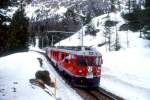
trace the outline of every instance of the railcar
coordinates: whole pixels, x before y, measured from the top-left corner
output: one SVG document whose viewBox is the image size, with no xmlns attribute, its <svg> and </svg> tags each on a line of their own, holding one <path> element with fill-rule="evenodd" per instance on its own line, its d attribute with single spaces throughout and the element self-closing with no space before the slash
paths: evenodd
<svg viewBox="0 0 150 100">
<path fill-rule="evenodd" d="M 76 47 L 71 46 L 67 47 L 68 46 L 62 47 L 62 46 L 60 47 L 51 47 L 47 49 L 47 54 L 51 61 L 52 61 L 59 71 L 69 76 L 70 81 L 73 86 L 84 87 L 98 87 L 99 85 L 101 73 L 101 65 L 103 61 L 102 60 L 102 55 L 97 50 L 90 47 L 80 47 L 82 46 Z"/>
</svg>

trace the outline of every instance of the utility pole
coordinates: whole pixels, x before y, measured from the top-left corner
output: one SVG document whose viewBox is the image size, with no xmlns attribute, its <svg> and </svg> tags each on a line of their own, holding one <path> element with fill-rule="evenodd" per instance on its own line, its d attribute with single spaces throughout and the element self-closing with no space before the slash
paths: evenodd
<svg viewBox="0 0 150 100">
<path fill-rule="evenodd" d="M 83 48 L 83 20 L 81 18 L 81 26 L 82 30 L 81 35 L 81 45 Z"/>
<path fill-rule="evenodd" d="M 44 46 L 44 42 L 43 44 L 44 40 L 44 39 L 41 35 L 42 41 L 42 49 Z"/>
<path fill-rule="evenodd" d="M 128 34 L 129 30 L 127 30 L 126 38 L 127 40 L 127 49 L 129 46 Z M 129 24 L 128 27 L 129 29 Z"/>
<path fill-rule="evenodd" d="M 53 46 L 53 36 L 52 34 L 51 42 L 51 46 Z"/>
<path fill-rule="evenodd" d="M 80 39 L 81 44 L 82 48 L 84 45 L 83 40 L 84 42 L 83 37 L 83 31 L 84 33 L 83 29 L 83 25 L 84 27 L 83 22 L 83 18 L 85 18 L 85 16 L 76 12 L 73 12 L 80 17 L 81 22 L 81 26 L 82 30 L 81 31 L 81 35 L 78 36 L 81 36 Z"/>
</svg>

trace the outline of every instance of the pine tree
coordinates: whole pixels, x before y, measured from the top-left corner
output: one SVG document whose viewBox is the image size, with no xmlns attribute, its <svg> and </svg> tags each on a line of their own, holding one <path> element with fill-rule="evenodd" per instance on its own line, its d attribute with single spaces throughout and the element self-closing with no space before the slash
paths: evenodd
<svg viewBox="0 0 150 100">
<path fill-rule="evenodd" d="M 116 7 L 115 9 L 115 0 L 110 0 L 111 2 L 111 9 L 110 7 L 111 11 L 115 11 Z"/>
<path fill-rule="evenodd" d="M 142 32 L 144 35 L 146 39 L 150 40 L 150 1 L 149 0 L 145 0 L 145 8 L 147 8 L 143 10 L 141 16 L 142 14 L 142 19 L 141 23 L 142 23 L 144 27 L 143 26 Z"/>
<path fill-rule="evenodd" d="M 106 45 L 108 42 L 108 50 L 111 51 L 111 41 L 112 43 L 111 37 L 112 33 L 111 29 L 110 18 L 109 20 L 105 22 L 105 29 L 104 33 L 105 41 Z M 107 51 L 107 46 L 106 49 Z"/>
<path fill-rule="evenodd" d="M 0 8 L 4 8 L 8 7 L 9 4 L 10 6 L 10 0 L 0 0 Z"/>
<path fill-rule="evenodd" d="M 150 0 L 145 0 L 145 9 L 141 9 L 141 5 L 142 7 L 141 3 L 137 4 L 136 5 L 136 0 L 129 0 L 130 5 L 129 6 L 129 13 L 124 15 L 123 17 L 127 20 L 128 20 L 128 26 L 129 26 L 128 28 L 132 31 L 140 31 L 140 38 L 144 36 L 144 38 L 149 39 L 150 41 Z"/>
<path fill-rule="evenodd" d="M 150 0 L 145 0 L 145 6 L 146 8 L 150 8 Z"/>
<path fill-rule="evenodd" d="M 92 18 L 92 16 L 90 12 L 88 13 L 87 14 L 85 20 L 85 22 L 83 18 L 82 19 L 86 25 L 87 24 L 90 23 L 90 22 Z"/>
<path fill-rule="evenodd" d="M 5 54 L 7 51 L 7 45 L 6 44 L 8 41 L 7 37 L 8 39 L 8 27 L 10 26 L 5 25 L 4 22 L 8 21 L 6 22 L 10 21 L 10 18 L 7 16 L 6 15 L 1 9 L 5 9 L 9 6 L 7 5 L 10 5 L 10 0 L 0 0 L 0 56 L 5 55 Z"/>
<path fill-rule="evenodd" d="M 6 44 L 8 41 L 7 36 L 8 38 L 8 31 L 7 33 L 8 27 L 6 26 L 0 25 L 0 56 L 4 55 L 7 51 L 7 45 Z"/>
<path fill-rule="evenodd" d="M 118 51 L 121 47 L 119 40 L 119 38 L 117 30 L 116 31 L 116 37 L 114 47 L 115 51 Z"/>
<path fill-rule="evenodd" d="M 19 50 L 23 51 L 21 50 L 27 50 L 28 48 L 28 40 L 29 36 L 28 29 L 28 20 L 25 16 L 24 11 L 24 9 L 22 5 L 15 13 L 13 16 L 10 28 L 9 43 L 8 41 L 9 50 L 12 52 L 21 51 Z"/>
</svg>

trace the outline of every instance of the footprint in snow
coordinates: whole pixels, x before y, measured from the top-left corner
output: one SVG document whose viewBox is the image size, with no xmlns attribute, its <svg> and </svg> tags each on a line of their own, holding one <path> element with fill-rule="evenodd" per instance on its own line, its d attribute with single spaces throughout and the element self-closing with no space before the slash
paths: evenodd
<svg viewBox="0 0 150 100">
<path fill-rule="evenodd" d="M 16 88 L 15 87 L 11 88 L 14 90 L 11 92 L 16 92 Z"/>
</svg>

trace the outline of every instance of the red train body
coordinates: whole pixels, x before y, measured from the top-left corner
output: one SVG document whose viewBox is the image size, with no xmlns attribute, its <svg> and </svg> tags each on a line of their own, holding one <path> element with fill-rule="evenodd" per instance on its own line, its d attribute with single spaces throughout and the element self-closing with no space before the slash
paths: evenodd
<svg viewBox="0 0 150 100">
<path fill-rule="evenodd" d="M 48 48 L 47 53 L 48 56 L 54 64 L 59 70 L 60 71 L 70 76 L 71 80 L 70 78 L 71 83 L 75 86 L 88 87 L 98 87 L 99 85 L 101 73 L 102 55 L 97 51 L 89 47 L 56 47 L 58 48 L 51 47 L 53 48 Z"/>
</svg>

